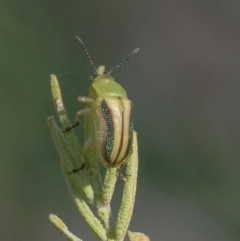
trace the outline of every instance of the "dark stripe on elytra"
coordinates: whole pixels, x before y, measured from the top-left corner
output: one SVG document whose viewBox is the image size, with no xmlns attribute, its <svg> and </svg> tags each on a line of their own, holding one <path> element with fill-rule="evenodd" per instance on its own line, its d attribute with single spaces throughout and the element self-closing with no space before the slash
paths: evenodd
<svg viewBox="0 0 240 241">
<path fill-rule="evenodd" d="M 103 116 L 105 120 L 105 122 L 107 126 L 107 135 L 105 139 L 104 138 L 103 149 L 103 154 L 105 158 L 106 161 L 110 164 L 111 164 L 109 157 L 110 157 L 111 152 L 113 148 L 114 140 L 114 124 L 112 118 L 111 113 L 105 100 L 103 99 L 101 102 L 101 107 Z"/>
<path fill-rule="evenodd" d="M 129 134 L 128 143 L 126 151 L 124 158 L 125 159 L 131 150 L 132 146 L 132 140 L 134 127 L 133 122 L 133 105 L 131 102 L 131 109 L 129 125 Z"/>
<path fill-rule="evenodd" d="M 118 153 L 115 160 L 114 161 L 112 166 L 115 166 L 117 164 L 118 158 L 121 152 L 122 148 L 123 141 L 123 137 L 124 131 L 123 132 L 124 128 L 124 111 L 122 111 L 122 118 L 121 116 L 122 120 L 122 122 L 121 131 L 122 129 L 121 134 L 121 139 L 119 147 Z"/>
</svg>

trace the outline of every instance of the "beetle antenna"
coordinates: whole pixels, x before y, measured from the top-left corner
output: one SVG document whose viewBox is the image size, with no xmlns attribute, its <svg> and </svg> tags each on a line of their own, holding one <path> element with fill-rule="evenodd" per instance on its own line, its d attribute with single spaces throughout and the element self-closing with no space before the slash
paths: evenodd
<svg viewBox="0 0 240 241">
<path fill-rule="evenodd" d="M 139 50 L 139 48 L 138 48 L 134 50 L 131 54 L 127 56 L 128 57 L 124 60 L 118 65 L 114 68 L 108 71 L 107 74 L 109 74 L 113 72 L 113 71 L 118 69 L 128 62 Z"/>
<path fill-rule="evenodd" d="M 94 68 L 95 72 L 96 75 L 97 73 L 97 69 L 91 58 L 89 53 L 86 47 L 81 39 L 77 36 L 75 36 L 76 38 L 80 43 L 83 49 L 85 54 L 86 54 L 86 56 L 90 63 Z"/>
</svg>

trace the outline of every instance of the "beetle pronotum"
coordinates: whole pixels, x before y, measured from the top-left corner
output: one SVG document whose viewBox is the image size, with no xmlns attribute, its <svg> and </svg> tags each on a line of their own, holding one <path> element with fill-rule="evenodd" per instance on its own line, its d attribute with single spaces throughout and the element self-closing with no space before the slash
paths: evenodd
<svg viewBox="0 0 240 241">
<path fill-rule="evenodd" d="M 95 75 L 92 79 L 92 85 L 91 85 L 88 97 L 78 97 L 77 100 L 85 104 L 85 108 L 77 112 L 76 117 L 76 123 L 71 127 L 67 128 L 62 132 L 67 132 L 79 125 L 79 117 L 83 115 L 90 115 L 91 136 L 85 142 L 83 147 L 86 149 L 91 145 L 95 145 L 96 156 L 102 165 L 107 168 L 116 167 L 118 168 L 125 164 L 127 156 L 131 153 L 133 130 L 133 107 L 132 102 L 128 99 L 127 94 L 123 87 L 114 80 L 109 74 L 123 65 L 140 50 L 136 48 L 127 58 L 113 69 L 109 71 L 105 75 L 105 67 L 100 65 L 99 69 L 95 67 L 85 46 L 80 38 L 76 37 L 81 44 L 87 57 L 92 65 L 94 66 L 95 71 Z M 74 169 L 70 173 L 74 173 L 84 168 L 85 164 L 79 168 Z"/>
</svg>

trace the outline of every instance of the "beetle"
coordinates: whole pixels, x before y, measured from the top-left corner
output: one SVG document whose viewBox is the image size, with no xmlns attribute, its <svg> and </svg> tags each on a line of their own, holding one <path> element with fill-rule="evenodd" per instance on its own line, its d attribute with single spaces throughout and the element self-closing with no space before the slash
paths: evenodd
<svg viewBox="0 0 240 241">
<path fill-rule="evenodd" d="M 95 69 L 95 74 L 92 78 L 92 84 L 89 91 L 89 96 L 85 97 L 78 97 L 77 100 L 85 104 L 85 108 L 76 113 L 76 122 L 73 126 L 66 128 L 63 132 L 67 132 L 79 125 L 79 117 L 86 114 L 89 118 L 84 120 L 89 122 L 85 124 L 85 132 L 87 131 L 88 138 L 84 144 L 83 149 L 86 150 L 92 145 L 94 145 L 94 151 L 99 162 L 106 168 L 120 168 L 125 164 L 127 157 L 131 154 L 133 131 L 133 103 L 129 100 L 125 89 L 109 74 L 113 71 L 119 68 L 123 65 L 140 50 L 136 48 L 127 58 L 113 69 L 109 71 L 105 74 L 105 67 L 103 66 L 96 68 L 84 44 L 80 38 L 76 37 L 82 46 L 85 53 L 91 64 Z M 85 167 L 86 163 L 84 163 L 81 167 L 73 170 L 69 173 L 73 173 L 77 172 Z"/>
</svg>

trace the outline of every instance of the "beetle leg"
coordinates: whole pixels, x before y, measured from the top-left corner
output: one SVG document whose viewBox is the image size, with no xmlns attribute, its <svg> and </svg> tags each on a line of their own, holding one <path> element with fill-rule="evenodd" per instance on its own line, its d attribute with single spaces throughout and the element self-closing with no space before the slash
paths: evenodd
<svg viewBox="0 0 240 241">
<path fill-rule="evenodd" d="M 83 148 L 83 152 L 85 152 L 93 143 L 93 137 L 91 137 L 87 139 L 84 143 Z"/>
<path fill-rule="evenodd" d="M 121 180 L 126 181 L 126 178 L 132 176 L 130 174 L 126 174 L 125 177 L 121 172 L 123 166 L 119 166 L 121 167 L 117 167 L 117 175 Z"/>
<path fill-rule="evenodd" d="M 83 154 L 82 159 L 83 157 L 83 162 L 81 163 L 83 163 L 80 167 L 76 168 L 75 168 L 70 172 L 67 174 L 76 173 L 81 170 L 83 170 L 86 166 L 87 163 L 84 157 L 84 153 L 93 143 L 93 138 L 91 137 L 87 139 L 84 144 L 82 150 L 83 150 Z"/>
<path fill-rule="evenodd" d="M 81 110 L 76 113 L 75 120 L 77 124 L 77 121 L 79 126 L 79 117 L 83 115 L 86 115 L 91 113 L 91 108 L 85 108 Z"/>
<path fill-rule="evenodd" d="M 77 100 L 77 101 L 87 104 L 95 102 L 93 101 L 95 100 L 91 98 L 86 96 L 87 97 L 83 96 L 82 97 L 78 97 Z"/>
<path fill-rule="evenodd" d="M 84 169 L 86 165 L 86 162 L 84 162 L 79 168 L 75 168 L 70 172 L 67 174 L 70 175 L 71 173 L 75 173 L 79 172 L 79 171 Z"/>
<path fill-rule="evenodd" d="M 63 132 L 63 133 L 68 132 L 79 125 L 80 124 L 79 119 L 80 116 L 89 114 L 91 113 L 91 109 L 89 108 L 85 108 L 81 110 L 76 113 L 75 122 L 71 127 L 66 127 L 64 131 Z"/>
<path fill-rule="evenodd" d="M 79 171 L 84 169 L 86 166 L 86 162 L 84 156 L 82 157 L 83 159 L 83 163 L 80 167 L 72 169 L 72 171 L 67 174 L 70 175 L 71 173 L 75 173 L 79 172 Z"/>
</svg>

